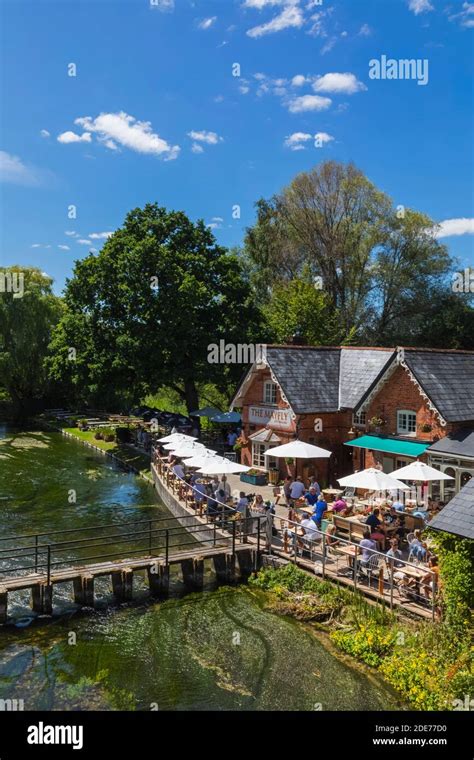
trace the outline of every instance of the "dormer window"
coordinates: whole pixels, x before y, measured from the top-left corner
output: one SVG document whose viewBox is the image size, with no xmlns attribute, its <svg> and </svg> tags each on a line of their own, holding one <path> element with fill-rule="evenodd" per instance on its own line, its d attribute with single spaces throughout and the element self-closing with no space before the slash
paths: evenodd
<svg viewBox="0 0 474 760">
<path fill-rule="evenodd" d="M 276 383 L 269 381 L 264 382 L 263 396 L 263 400 L 265 404 L 272 405 L 276 405 L 277 399 L 277 387 Z"/>
<path fill-rule="evenodd" d="M 400 435 L 414 435 L 416 432 L 416 413 L 412 411 L 402 410 L 397 410 L 397 433 Z"/>
</svg>

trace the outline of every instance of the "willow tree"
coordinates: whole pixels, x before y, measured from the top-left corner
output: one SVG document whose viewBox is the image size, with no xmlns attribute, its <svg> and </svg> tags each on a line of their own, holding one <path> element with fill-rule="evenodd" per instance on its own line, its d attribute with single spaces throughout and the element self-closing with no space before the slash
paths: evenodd
<svg viewBox="0 0 474 760">
<path fill-rule="evenodd" d="M 36 404 L 48 394 L 48 379 L 45 364 L 52 332 L 62 313 L 62 300 L 53 294 L 52 287 L 52 279 L 37 268 L 14 266 L 0 269 L 0 386 L 12 401 L 17 414 L 26 414 L 35 408 Z"/>
</svg>

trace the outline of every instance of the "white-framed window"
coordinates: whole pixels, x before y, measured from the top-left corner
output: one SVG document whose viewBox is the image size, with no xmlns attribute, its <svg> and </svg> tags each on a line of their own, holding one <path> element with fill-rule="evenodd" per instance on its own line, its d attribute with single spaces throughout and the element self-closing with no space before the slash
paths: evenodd
<svg viewBox="0 0 474 760">
<path fill-rule="evenodd" d="M 269 381 L 264 381 L 263 398 L 264 404 L 275 405 L 277 401 L 277 386 L 275 382 Z"/>
<path fill-rule="evenodd" d="M 269 457 L 266 460 L 265 454 L 272 446 L 268 444 L 257 442 L 252 442 L 252 466 L 265 469 L 266 468 L 273 468 L 278 466 L 276 460 Z"/>
<path fill-rule="evenodd" d="M 416 413 L 412 411 L 402 410 L 397 410 L 397 433 L 401 435 L 414 435 L 416 432 Z"/>
<path fill-rule="evenodd" d="M 366 411 L 364 410 L 359 410 L 358 412 L 354 412 L 353 415 L 352 420 L 352 424 L 355 426 L 361 426 L 365 427 L 366 423 Z"/>
</svg>

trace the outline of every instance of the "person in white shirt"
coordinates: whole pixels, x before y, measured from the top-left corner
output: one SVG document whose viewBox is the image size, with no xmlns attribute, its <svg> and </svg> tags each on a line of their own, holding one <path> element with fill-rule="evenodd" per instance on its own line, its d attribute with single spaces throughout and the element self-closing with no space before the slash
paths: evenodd
<svg viewBox="0 0 474 760">
<path fill-rule="evenodd" d="M 316 540 L 319 536 L 319 532 L 317 527 L 315 523 L 312 519 L 308 518 L 303 518 L 300 524 L 304 531 L 304 538 L 311 540 Z"/>
</svg>

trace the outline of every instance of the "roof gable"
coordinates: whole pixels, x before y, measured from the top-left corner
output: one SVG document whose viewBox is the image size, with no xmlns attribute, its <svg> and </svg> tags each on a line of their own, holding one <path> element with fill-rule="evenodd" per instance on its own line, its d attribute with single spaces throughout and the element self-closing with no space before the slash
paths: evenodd
<svg viewBox="0 0 474 760">
<path fill-rule="evenodd" d="M 266 353 L 266 360 L 293 411 L 297 414 L 338 411 L 339 397 L 339 366 L 340 348 L 268 347 Z"/>
<path fill-rule="evenodd" d="M 474 352 L 431 350 L 404 349 L 403 361 L 438 411 L 447 422 L 467 422 L 474 421 Z"/>
<path fill-rule="evenodd" d="M 380 349 L 374 350 L 353 348 L 355 349 L 342 348 L 340 363 L 340 407 L 354 409 L 358 404 L 363 396 L 370 390 L 387 366 L 394 354 L 394 349 Z"/>
</svg>

